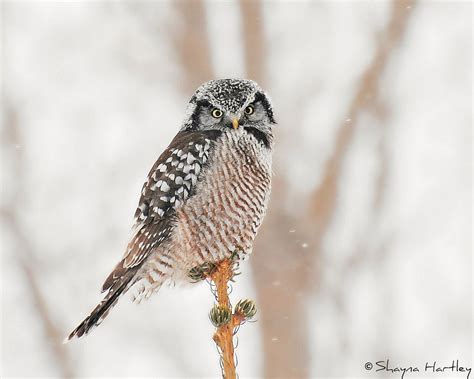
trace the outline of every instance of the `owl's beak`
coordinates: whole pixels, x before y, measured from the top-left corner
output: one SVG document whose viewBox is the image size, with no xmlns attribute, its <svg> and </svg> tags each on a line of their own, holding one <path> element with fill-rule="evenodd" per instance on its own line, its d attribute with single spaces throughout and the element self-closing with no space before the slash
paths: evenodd
<svg viewBox="0 0 474 379">
<path fill-rule="evenodd" d="M 234 129 L 238 129 L 239 125 L 239 120 L 236 118 L 235 117 L 232 121 L 232 125 Z"/>
</svg>

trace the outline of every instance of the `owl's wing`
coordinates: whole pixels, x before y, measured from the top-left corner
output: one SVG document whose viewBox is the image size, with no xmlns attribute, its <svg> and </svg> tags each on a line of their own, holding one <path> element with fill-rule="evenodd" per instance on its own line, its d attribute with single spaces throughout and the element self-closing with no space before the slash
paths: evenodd
<svg viewBox="0 0 474 379">
<path fill-rule="evenodd" d="M 173 228 L 173 218 L 175 211 L 194 195 L 195 187 L 202 169 L 207 163 L 212 152 L 214 142 L 220 136 L 221 132 L 216 130 L 198 131 L 185 131 L 179 132 L 168 147 L 158 159 L 150 171 L 146 181 L 143 185 L 138 207 L 135 213 L 134 233 L 128 245 L 124 256 L 104 282 L 102 290 L 104 292 L 120 282 L 120 278 L 129 277 L 130 272 L 135 271 L 143 263 L 153 250 L 169 237 Z"/>
</svg>

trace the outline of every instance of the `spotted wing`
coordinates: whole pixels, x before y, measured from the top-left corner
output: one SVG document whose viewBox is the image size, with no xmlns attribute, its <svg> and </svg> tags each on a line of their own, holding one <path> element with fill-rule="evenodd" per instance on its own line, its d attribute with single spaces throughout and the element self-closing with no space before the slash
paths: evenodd
<svg viewBox="0 0 474 379">
<path fill-rule="evenodd" d="M 173 218 L 175 211 L 193 195 L 202 170 L 207 164 L 215 142 L 220 135 L 220 131 L 212 130 L 207 131 L 182 131 L 178 133 L 169 146 L 158 159 L 150 171 L 146 181 L 143 185 L 138 207 L 135 213 L 135 220 L 134 233 L 123 258 L 105 281 L 102 290 L 105 291 L 109 289 L 126 276 L 127 272 L 134 271 L 144 262 L 151 252 L 170 236 L 173 228 Z"/>
</svg>

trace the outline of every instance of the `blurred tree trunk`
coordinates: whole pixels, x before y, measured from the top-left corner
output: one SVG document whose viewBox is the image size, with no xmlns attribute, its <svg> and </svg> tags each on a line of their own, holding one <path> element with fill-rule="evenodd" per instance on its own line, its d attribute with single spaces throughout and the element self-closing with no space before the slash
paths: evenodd
<svg viewBox="0 0 474 379">
<path fill-rule="evenodd" d="M 271 202 L 267 216 L 256 243 L 251 261 L 258 299 L 257 304 L 259 311 L 259 325 L 262 329 L 262 336 L 264 377 L 300 377 L 309 375 L 310 348 L 307 334 L 306 299 L 303 292 L 308 288 L 306 261 L 303 249 L 295 249 L 295 243 L 298 239 L 300 232 L 299 228 L 289 237 L 289 232 L 300 222 L 282 208 L 288 196 L 285 190 L 287 184 L 284 178 L 273 179 Z M 262 2 L 258 1 L 241 0 L 240 5 L 244 32 L 243 41 L 247 77 L 255 80 L 265 87 L 266 79 L 263 74 L 265 66 L 265 40 L 263 30 Z"/>
<path fill-rule="evenodd" d="M 181 84 L 183 92 L 187 94 L 192 94 L 201 83 L 213 79 L 213 71 L 211 62 L 208 34 L 206 28 L 206 15 L 203 1 L 199 0 L 178 0 L 173 3 L 178 15 L 177 19 L 180 20 L 180 26 L 178 30 L 174 30 L 171 37 L 177 54 L 178 60 L 182 69 L 182 77 Z"/>
<path fill-rule="evenodd" d="M 262 4 L 256 0 L 240 0 L 241 17 L 244 31 L 242 38 L 244 49 L 243 53 L 247 78 L 257 81 L 259 84 L 264 85 L 265 79 L 263 76 L 263 70 L 265 62 L 264 58 L 264 42 L 263 23 Z"/>
</svg>

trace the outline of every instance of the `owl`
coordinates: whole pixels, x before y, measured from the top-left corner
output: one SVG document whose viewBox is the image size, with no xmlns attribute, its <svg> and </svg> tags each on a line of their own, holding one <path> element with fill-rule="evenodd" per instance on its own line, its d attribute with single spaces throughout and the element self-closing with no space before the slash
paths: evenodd
<svg viewBox="0 0 474 379">
<path fill-rule="evenodd" d="M 101 323 L 121 296 L 133 287 L 135 300 L 140 301 L 158 290 L 164 283 L 190 281 L 189 273 L 193 268 L 210 263 L 216 263 L 237 253 L 240 260 L 251 254 L 253 242 L 264 217 L 270 196 L 274 117 L 269 96 L 252 80 L 222 79 L 209 81 L 198 88 L 188 104 L 185 118 L 180 130 L 167 148 L 152 167 L 142 188 L 141 195 L 135 214 L 132 236 L 123 257 L 104 282 L 102 289 L 106 294 L 104 298 L 84 321 L 72 331 L 67 340 L 85 335 L 93 328 Z"/>
</svg>

